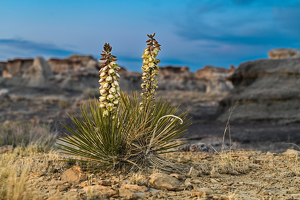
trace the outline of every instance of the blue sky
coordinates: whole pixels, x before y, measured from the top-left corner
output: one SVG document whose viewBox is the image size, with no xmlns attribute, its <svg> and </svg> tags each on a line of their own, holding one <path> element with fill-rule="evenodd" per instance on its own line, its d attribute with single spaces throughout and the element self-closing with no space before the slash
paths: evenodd
<svg viewBox="0 0 300 200">
<path fill-rule="evenodd" d="M 141 55 L 143 50 L 146 46 L 147 34 L 156 33 L 156 39 L 162 46 L 162 50 L 158 56 L 162 61 L 161 66 L 172 65 L 179 66 L 189 66 L 193 72 L 206 65 L 229 67 L 231 63 L 236 66 L 245 61 L 263 58 L 267 58 L 267 53 L 270 49 L 282 47 L 300 48 L 300 0 L 180 0 L 153 0 L 149 1 L 139 0 L 55 0 L 48 1 L 34 0 L 0 0 L 0 60 L 5 60 L 17 57 L 29 57 L 42 56 L 47 59 L 51 57 L 64 58 L 74 53 L 85 54 L 91 54 L 98 59 L 104 43 L 109 42 L 113 48 L 113 54 L 118 57 L 118 64 L 130 70 L 139 71 L 142 64 Z"/>
</svg>

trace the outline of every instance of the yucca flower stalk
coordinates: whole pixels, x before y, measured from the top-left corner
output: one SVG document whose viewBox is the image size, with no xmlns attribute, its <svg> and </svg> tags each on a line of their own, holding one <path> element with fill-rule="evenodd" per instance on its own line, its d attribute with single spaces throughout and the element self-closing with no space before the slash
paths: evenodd
<svg viewBox="0 0 300 200">
<path fill-rule="evenodd" d="M 143 74 L 142 78 L 144 82 L 141 86 L 143 90 L 141 94 L 143 101 L 147 100 L 151 100 L 154 99 L 155 92 L 157 87 L 157 80 L 155 80 L 155 78 L 159 73 L 159 66 L 156 64 L 160 63 L 160 59 L 156 59 L 158 53 L 161 49 L 160 47 L 161 45 L 154 39 L 155 33 L 152 35 L 147 35 L 150 39 L 146 41 L 148 46 L 145 49 L 142 56 L 143 62 L 142 71 L 143 69 Z"/>
<path fill-rule="evenodd" d="M 101 67 L 100 72 L 99 70 L 100 75 L 100 79 L 99 82 L 100 86 L 99 88 L 101 96 L 99 98 L 100 103 L 99 107 L 103 110 L 103 115 L 108 117 L 109 113 L 115 113 L 119 104 L 120 94 L 120 89 L 118 80 L 120 76 L 118 73 L 120 69 L 120 68 L 115 61 L 117 61 L 117 60 L 116 56 L 111 55 L 111 53 L 112 47 L 108 44 L 110 43 L 105 43 L 103 48 L 104 50 L 101 55 L 103 57 L 99 60 L 105 60 L 100 67 Z"/>
</svg>

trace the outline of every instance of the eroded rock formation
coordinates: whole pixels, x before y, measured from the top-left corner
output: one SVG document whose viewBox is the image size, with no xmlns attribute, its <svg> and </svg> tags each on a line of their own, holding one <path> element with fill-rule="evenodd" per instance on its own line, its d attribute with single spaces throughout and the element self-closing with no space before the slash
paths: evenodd
<svg viewBox="0 0 300 200">
<path fill-rule="evenodd" d="M 10 78 L 12 79 L 1 79 L 0 84 L 7 86 L 16 86 L 20 83 L 20 86 L 37 87 L 45 87 L 49 84 L 54 84 L 57 88 L 65 90 L 83 91 L 89 88 L 98 88 L 99 71 L 101 63 L 90 55 L 71 55 L 70 57 L 63 59 L 50 58 L 47 62 L 40 58 L 36 58 L 33 64 L 33 59 L 16 59 L 6 62 L 0 63 L 0 72 L 3 77 Z M 227 92 L 233 88 L 229 81 L 226 81 L 226 77 L 234 71 L 234 69 L 225 69 L 209 66 L 197 71 L 196 73 L 190 71 L 188 67 L 178 67 L 169 66 L 165 67 L 161 67 L 158 77 L 158 90 L 162 90 L 171 91 L 175 90 L 192 91 L 205 92 L 209 93 L 214 92 Z M 119 72 L 121 76 L 120 83 L 121 89 L 125 91 L 140 90 L 142 82 L 142 73 L 129 71 L 123 68 Z M 25 80 L 21 79 L 22 76 Z M 21 77 L 18 79 L 15 77 Z"/>
<path fill-rule="evenodd" d="M 0 61 L 0 75 L 1 77 L 3 72 L 6 68 L 6 62 Z"/>
<path fill-rule="evenodd" d="M 227 80 L 228 75 L 229 76 L 236 70 L 234 66 L 233 66 L 229 69 L 217 67 L 209 66 L 205 66 L 205 67 L 196 71 L 195 75 L 196 79 L 205 81 L 206 91 L 207 93 L 216 92 L 227 92 L 234 88 L 232 84 L 231 81 Z"/>
<path fill-rule="evenodd" d="M 49 64 L 41 57 L 36 57 L 34 60 L 33 65 L 30 66 L 24 73 L 22 77 L 28 80 L 27 86 L 30 87 L 45 87 L 50 86 L 48 81 L 50 77 L 51 77 L 53 73 Z"/>
<path fill-rule="evenodd" d="M 65 59 L 60 59 L 52 58 L 48 60 L 48 62 L 50 65 L 53 72 L 57 73 L 70 70 L 77 70 L 81 68 L 99 68 L 100 64 L 93 56 L 89 55 L 85 56 L 86 55 L 78 55 L 74 54 L 76 55 L 71 55 L 71 56 Z"/>
<path fill-rule="evenodd" d="M 270 59 L 276 59 L 293 58 L 300 57 L 300 51 L 299 53 L 298 49 L 285 48 L 281 48 L 277 49 L 273 49 L 268 52 L 268 55 Z"/>
<path fill-rule="evenodd" d="M 22 76 L 25 71 L 33 64 L 33 59 L 27 59 L 15 58 L 17 59 L 9 60 L 6 62 L 6 66 L 5 70 L 4 70 L 7 77 L 18 76 Z"/>
<path fill-rule="evenodd" d="M 300 58 L 293 59 L 285 59 L 277 60 L 265 59 L 246 62 L 241 64 L 238 68 L 228 79 L 233 82 L 234 88 L 225 99 L 219 103 L 218 113 L 219 115 L 218 120 L 225 121 L 228 119 L 228 111 L 238 102 L 236 108 L 231 116 L 231 120 L 243 122 L 248 121 L 270 121 L 282 123 L 300 122 Z"/>
</svg>

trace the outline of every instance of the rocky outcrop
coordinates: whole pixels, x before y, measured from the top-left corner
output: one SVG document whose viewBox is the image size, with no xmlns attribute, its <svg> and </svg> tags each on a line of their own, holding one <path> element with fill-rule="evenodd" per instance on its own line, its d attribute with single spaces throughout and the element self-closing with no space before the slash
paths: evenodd
<svg viewBox="0 0 300 200">
<path fill-rule="evenodd" d="M 205 66 L 204 68 L 197 70 L 195 74 L 195 78 L 199 80 L 203 80 L 205 83 L 206 89 L 206 93 L 217 92 L 227 92 L 234 88 L 232 84 L 231 81 L 227 80 L 227 77 L 233 74 L 234 71 L 236 70 L 234 66 L 233 66 L 229 69 L 217 67 L 209 66 Z"/>
<path fill-rule="evenodd" d="M 8 85 L 16 86 L 16 80 L 7 80 L 6 78 L 22 77 L 27 79 L 24 80 L 18 79 L 17 83 L 22 83 L 30 78 L 30 82 L 27 84 L 22 84 L 22 86 L 35 87 L 44 87 L 48 84 L 48 80 L 50 77 L 51 84 L 55 84 L 57 88 L 68 90 L 81 91 L 91 88 L 98 88 L 99 72 L 102 61 L 97 61 L 92 55 L 71 55 L 70 57 L 63 59 L 52 58 L 42 64 L 35 65 L 33 63 L 33 59 L 15 59 L 6 63 L 4 62 L 0 63 L 0 72 L 4 78 L 1 78 L 0 83 L 2 85 L 10 86 Z M 190 71 L 188 67 L 181 67 L 167 66 L 165 67 L 161 67 L 157 78 L 158 80 L 158 90 L 174 91 L 175 90 L 192 91 L 205 92 L 209 93 L 214 92 L 227 92 L 233 88 L 230 82 L 226 80 L 227 75 L 231 73 L 235 69 L 226 69 L 207 66 L 203 69 L 199 70 L 195 73 Z M 129 71 L 122 67 L 120 71 L 120 86 L 123 91 L 141 90 L 142 78 L 142 72 L 135 72 Z M 50 66 L 50 70 L 42 69 L 47 75 L 41 73 L 42 67 L 36 67 L 39 66 Z M 32 63 L 35 67 L 31 67 Z"/>
<path fill-rule="evenodd" d="M 300 57 L 300 51 L 299 53 L 298 49 L 285 48 L 281 48 L 277 49 L 273 49 L 268 52 L 268 55 L 270 59 L 276 59 L 293 58 Z"/>
<path fill-rule="evenodd" d="M 168 67 L 164 67 L 160 68 L 158 78 L 158 86 L 159 90 L 165 90 L 169 91 L 176 90 L 197 91 L 205 92 L 206 88 L 205 83 L 203 80 L 195 78 L 194 73 L 190 71 L 188 67 L 180 67 L 166 66 Z"/>
<path fill-rule="evenodd" d="M 6 68 L 6 62 L 0 61 L 0 75 L 1 77 L 3 72 Z"/>
<path fill-rule="evenodd" d="M 51 81 L 56 83 L 61 89 L 75 91 L 84 91 L 89 88 L 98 88 L 99 86 L 99 82 L 98 84 L 99 78 L 99 73 L 94 67 L 93 69 L 89 68 L 82 68 L 78 70 L 73 70 L 62 72 L 61 72 L 57 75 L 51 79 Z"/>
<path fill-rule="evenodd" d="M 22 76 L 25 71 L 33 64 L 33 59 L 27 59 L 15 58 L 17 59 L 9 60 L 6 62 L 6 66 L 5 73 L 6 77 L 18 76 L 18 77 Z"/>
<path fill-rule="evenodd" d="M 74 61 L 67 59 L 60 59 L 52 58 L 48 60 L 48 62 L 53 72 L 58 73 L 64 71 L 73 70 L 77 70 L 82 67 L 81 62 L 79 61 Z"/>
<path fill-rule="evenodd" d="M 27 86 L 30 87 L 37 87 L 42 88 L 40 87 L 45 87 L 49 86 L 49 82 L 48 80 L 53 74 L 49 64 L 41 57 L 36 57 L 34 60 L 33 65 L 28 68 L 24 73 L 22 77 L 28 80 Z"/>
<path fill-rule="evenodd" d="M 71 56 L 65 59 L 60 59 L 52 58 L 48 60 L 49 65 L 50 63 L 51 68 L 54 73 L 57 73 L 70 70 L 78 70 L 81 68 L 89 68 L 100 69 L 100 65 L 101 63 L 96 60 L 93 56 L 89 55 L 78 55 L 74 54 L 76 55 L 71 55 Z"/>
<path fill-rule="evenodd" d="M 228 110 L 230 109 L 238 102 L 232 115 L 231 116 L 231 120 L 243 122 L 252 121 L 269 121 L 281 123 L 300 122 L 300 58 L 291 59 L 269 60 L 270 59 L 259 60 L 242 63 L 234 73 L 228 78 L 233 83 L 234 88 L 225 99 L 219 103 L 218 114 L 218 120 L 225 121 L 228 119 Z"/>
</svg>

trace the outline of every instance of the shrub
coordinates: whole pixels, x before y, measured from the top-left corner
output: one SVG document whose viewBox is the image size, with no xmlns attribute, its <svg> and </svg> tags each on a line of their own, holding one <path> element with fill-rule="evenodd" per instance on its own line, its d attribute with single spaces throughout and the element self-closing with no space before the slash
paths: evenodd
<svg viewBox="0 0 300 200">
<path fill-rule="evenodd" d="M 59 106 L 61 109 L 65 109 L 69 107 L 70 105 L 69 101 L 64 99 L 60 99 L 59 102 Z"/>
<path fill-rule="evenodd" d="M 51 132 L 49 127 L 45 125 L 35 125 L 25 124 L 18 122 L 14 122 L 16 123 L 7 123 L 0 125 L 0 146 L 6 145 L 21 146 L 21 145 L 26 147 L 30 145 L 34 145 L 38 147 L 39 147 L 40 150 L 45 151 L 51 148 L 52 148 L 56 141 L 56 136 L 58 135 L 54 132 Z"/>
</svg>

